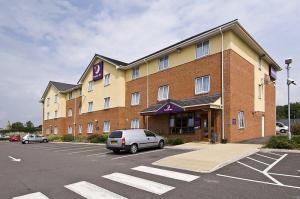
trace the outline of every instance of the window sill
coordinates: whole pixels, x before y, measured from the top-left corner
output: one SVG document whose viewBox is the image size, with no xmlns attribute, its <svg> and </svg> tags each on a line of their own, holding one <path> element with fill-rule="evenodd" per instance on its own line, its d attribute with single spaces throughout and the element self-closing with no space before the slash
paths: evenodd
<svg viewBox="0 0 300 199">
<path fill-rule="evenodd" d="M 209 94 L 210 91 L 205 92 L 195 93 L 195 95 L 200 95 Z"/>
<path fill-rule="evenodd" d="M 136 107 L 140 105 L 141 104 L 131 104 L 131 107 Z"/>
<path fill-rule="evenodd" d="M 198 60 L 206 57 L 210 55 L 211 54 L 206 54 L 208 55 L 204 55 L 200 57 L 198 57 L 196 56 L 195 60 Z"/>
</svg>

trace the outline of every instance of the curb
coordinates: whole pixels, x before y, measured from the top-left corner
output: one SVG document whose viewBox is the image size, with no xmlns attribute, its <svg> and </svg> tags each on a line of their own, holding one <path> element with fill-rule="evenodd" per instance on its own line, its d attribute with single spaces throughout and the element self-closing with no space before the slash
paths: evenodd
<svg viewBox="0 0 300 199">
<path fill-rule="evenodd" d="M 277 149 L 267 148 L 263 148 L 265 149 L 261 149 L 260 151 L 265 152 L 276 152 L 291 153 L 300 153 L 300 150 L 293 150 L 289 149 L 291 150 L 287 149 Z"/>
<path fill-rule="evenodd" d="M 76 144 L 81 145 L 79 144 L 84 145 L 106 145 L 103 143 L 91 143 L 77 142 L 50 142 L 49 140 L 49 143 L 53 143 L 64 144 Z"/>
</svg>

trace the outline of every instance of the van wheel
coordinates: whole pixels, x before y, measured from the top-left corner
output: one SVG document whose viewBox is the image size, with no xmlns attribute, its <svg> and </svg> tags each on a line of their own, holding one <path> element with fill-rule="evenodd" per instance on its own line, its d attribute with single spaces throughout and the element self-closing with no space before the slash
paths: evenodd
<svg viewBox="0 0 300 199">
<path fill-rule="evenodd" d="M 23 143 L 28 144 L 29 144 L 29 141 L 27 140 Z"/>
<path fill-rule="evenodd" d="M 130 153 L 133 154 L 137 153 L 138 148 L 136 144 L 132 144 L 130 147 Z"/>
<path fill-rule="evenodd" d="M 164 147 L 164 142 L 165 141 L 161 140 L 158 145 L 159 150 L 160 149 L 163 149 Z"/>
</svg>

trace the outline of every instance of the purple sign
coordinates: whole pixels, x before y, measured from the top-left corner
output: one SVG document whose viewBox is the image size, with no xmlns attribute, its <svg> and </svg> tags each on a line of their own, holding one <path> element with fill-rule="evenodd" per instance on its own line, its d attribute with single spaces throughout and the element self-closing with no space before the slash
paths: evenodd
<svg viewBox="0 0 300 199">
<path fill-rule="evenodd" d="M 271 66 L 269 68 L 269 74 L 271 78 L 272 79 L 276 80 L 277 76 L 277 73 L 275 69 Z"/>
<path fill-rule="evenodd" d="M 161 107 L 156 113 L 160 114 L 167 113 L 176 113 L 184 111 L 182 110 L 184 109 L 172 103 L 167 103 Z"/>
<path fill-rule="evenodd" d="M 99 80 L 103 78 L 103 61 L 102 61 L 98 63 L 93 66 L 93 79 L 94 81 Z"/>
</svg>

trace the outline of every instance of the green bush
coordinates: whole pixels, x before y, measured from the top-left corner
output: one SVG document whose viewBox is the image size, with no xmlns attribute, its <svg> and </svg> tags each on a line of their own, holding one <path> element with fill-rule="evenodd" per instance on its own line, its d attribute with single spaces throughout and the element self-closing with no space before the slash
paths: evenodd
<svg viewBox="0 0 300 199">
<path fill-rule="evenodd" d="M 104 133 L 106 134 L 98 135 L 100 134 L 96 134 L 88 136 L 87 140 L 92 143 L 105 143 L 107 141 L 108 135 L 109 134 Z"/>
<path fill-rule="evenodd" d="M 293 139 L 296 139 L 294 138 L 290 141 L 289 141 L 287 136 L 273 136 L 273 138 L 272 136 L 266 145 L 267 148 L 285 149 L 292 149 L 297 148 L 297 144 L 296 143 Z"/>
<path fill-rule="evenodd" d="M 297 136 L 293 136 L 292 138 L 292 142 L 297 145 L 300 145 L 300 137 L 298 134 Z M 299 146 L 298 147 L 299 149 Z"/>
<path fill-rule="evenodd" d="M 297 123 L 293 125 L 291 129 L 292 134 L 295 135 L 300 135 L 300 124 L 298 123 Z"/>
<path fill-rule="evenodd" d="M 167 141 L 168 144 L 171 145 L 179 145 L 184 143 L 182 139 L 178 138 L 173 139 L 175 138 L 168 138 Z"/>
<path fill-rule="evenodd" d="M 87 137 L 80 135 L 78 136 L 76 136 L 74 140 L 74 142 L 78 142 L 87 143 L 88 142 Z"/>
<path fill-rule="evenodd" d="M 52 134 L 48 136 L 48 140 L 52 142 L 59 141 L 61 141 L 61 136 Z"/>
<path fill-rule="evenodd" d="M 74 140 L 74 136 L 70 134 L 64 134 L 61 139 L 62 139 L 62 141 L 66 142 L 70 142 Z"/>
</svg>

